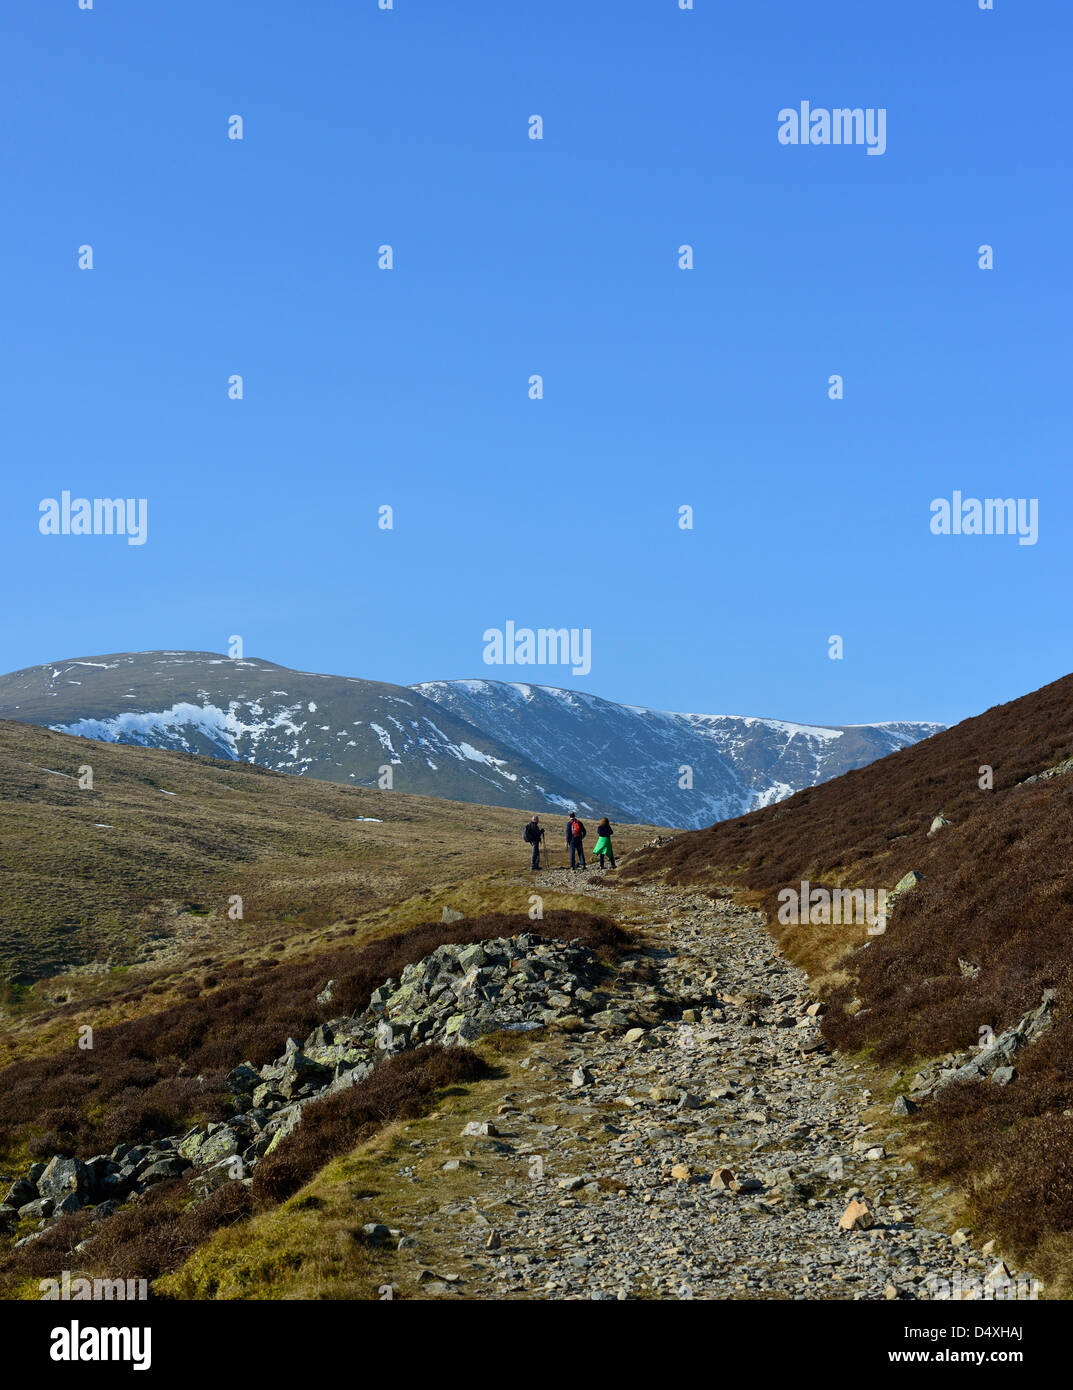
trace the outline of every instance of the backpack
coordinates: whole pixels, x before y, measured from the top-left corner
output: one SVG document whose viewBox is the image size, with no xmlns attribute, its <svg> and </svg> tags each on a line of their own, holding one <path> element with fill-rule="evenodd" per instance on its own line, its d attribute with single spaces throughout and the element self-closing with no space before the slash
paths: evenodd
<svg viewBox="0 0 1073 1390">
<path fill-rule="evenodd" d="M 534 836 L 534 828 L 532 822 L 528 822 L 522 835 L 526 843 L 532 843 Z"/>
</svg>

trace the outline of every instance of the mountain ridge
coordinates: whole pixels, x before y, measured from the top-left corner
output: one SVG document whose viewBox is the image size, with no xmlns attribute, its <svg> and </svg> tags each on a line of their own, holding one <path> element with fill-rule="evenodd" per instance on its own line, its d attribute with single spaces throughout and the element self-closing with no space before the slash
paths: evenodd
<svg viewBox="0 0 1073 1390">
<path fill-rule="evenodd" d="M 906 746 L 943 729 L 944 725 L 906 720 L 836 726 L 760 717 L 661 711 L 555 686 L 472 678 L 423 682 L 409 686 L 289 668 L 257 658 L 161 649 L 63 659 L 0 675 L 0 716 L 102 741 L 201 753 L 355 786 L 372 786 L 533 811 L 604 813 L 622 821 L 699 827 L 773 802 Z"/>
</svg>

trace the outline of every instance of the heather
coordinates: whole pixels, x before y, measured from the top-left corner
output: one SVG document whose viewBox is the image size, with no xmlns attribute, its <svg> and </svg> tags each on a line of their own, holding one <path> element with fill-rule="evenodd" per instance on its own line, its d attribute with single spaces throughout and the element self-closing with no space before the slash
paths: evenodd
<svg viewBox="0 0 1073 1390">
<path fill-rule="evenodd" d="M 1039 1002 L 1044 988 L 1058 991 L 1054 1022 L 1044 1037 L 1018 1055 L 1015 1081 L 1003 1087 L 986 1081 L 951 1086 L 924 1108 L 916 1119 L 928 1173 L 957 1182 L 976 1219 L 1021 1258 L 1035 1251 L 1055 1268 L 1066 1262 L 1073 1229 L 1073 1122 L 1073 775 L 1067 769 L 1041 778 L 1073 755 L 1073 677 L 1068 677 L 861 769 L 744 817 L 686 835 L 638 857 L 630 871 L 634 878 L 661 876 L 675 884 L 733 888 L 764 907 L 786 953 L 809 969 L 829 1006 L 823 1029 L 830 1042 L 902 1069 L 905 1086 L 918 1060 L 973 1048 L 986 1030 L 1007 1029 Z M 780 925 L 776 919 L 778 890 L 806 879 L 814 886 L 891 888 L 912 869 L 924 877 L 895 903 L 885 934 L 869 936 L 864 926 Z M 928 834 L 940 813 L 950 824 Z"/>
</svg>

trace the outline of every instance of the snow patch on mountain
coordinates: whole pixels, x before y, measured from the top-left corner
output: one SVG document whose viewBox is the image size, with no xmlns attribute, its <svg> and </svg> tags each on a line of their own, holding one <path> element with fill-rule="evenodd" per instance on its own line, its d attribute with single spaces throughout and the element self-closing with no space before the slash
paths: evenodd
<svg viewBox="0 0 1073 1390">
<path fill-rule="evenodd" d="M 226 711 L 213 704 L 197 705 L 187 702 L 177 702 L 165 711 L 125 712 L 103 719 L 84 718 L 67 724 L 53 724 L 49 726 L 55 731 L 106 742 L 157 747 L 164 743 L 190 751 L 197 751 L 189 735 L 196 735 L 220 749 L 224 756 L 234 760 L 240 760 L 238 741 L 244 737 L 256 742 L 270 731 L 283 730 L 297 735 L 303 728 L 292 720 L 299 706 L 278 710 L 271 718 L 253 723 L 246 722 L 237 717 L 238 702 L 232 702 Z"/>
</svg>

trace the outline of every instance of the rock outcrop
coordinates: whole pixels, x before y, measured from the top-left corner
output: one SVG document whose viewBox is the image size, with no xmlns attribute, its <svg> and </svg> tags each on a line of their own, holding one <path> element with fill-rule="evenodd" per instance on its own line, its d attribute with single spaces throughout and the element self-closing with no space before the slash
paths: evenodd
<svg viewBox="0 0 1073 1390">
<path fill-rule="evenodd" d="M 665 993 L 639 982 L 630 1016 L 609 1007 L 611 997 L 601 985 L 606 972 L 588 947 L 527 933 L 463 945 L 445 944 L 375 990 L 365 1011 L 353 1016 L 332 1018 L 318 1025 L 303 1043 L 288 1038 L 280 1057 L 259 1068 L 244 1060 L 226 1077 L 236 1112 L 225 1121 L 196 1126 L 187 1132 L 141 1144 L 125 1144 L 88 1160 L 57 1154 L 48 1164 L 36 1164 L 12 1185 L 0 1205 L 0 1232 L 13 1230 L 21 1220 L 35 1218 L 39 1228 L 18 1243 L 30 1240 L 64 1215 L 90 1206 L 106 1217 L 120 1202 L 135 1200 L 153 1185 L 194 1171 L 191 1189 L 202 1199 L 230 1180 L 249 1182 L 256 1164 L 300 1124 L 302 1108 L 312 1100 L 360 1083 L 382 1058 L 422 1045 L 465 1046 L 495 1031 L 527 1031 L 554 1024 L 576 1031 L 656 1022 L 670 1005 Z M 330 1003 L 333 985 L 327 984 L 317 1000 Z"/>
</svg>

